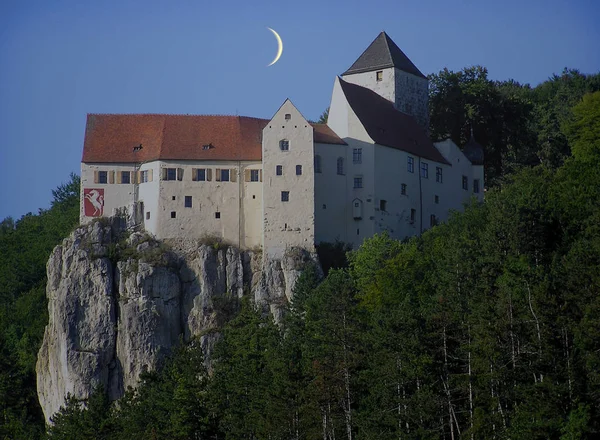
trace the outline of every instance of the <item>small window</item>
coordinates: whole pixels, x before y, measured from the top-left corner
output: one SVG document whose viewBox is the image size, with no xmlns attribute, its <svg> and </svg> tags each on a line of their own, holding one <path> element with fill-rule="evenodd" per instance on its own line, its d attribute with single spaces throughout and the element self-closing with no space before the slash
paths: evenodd
<svg viewBox="0 0 600 440">
<path fill-rule="evenodd" d="M 326 204 L 323 204 L 322 207 L 322 209 L 326 209 Z"/>
<path fill-rule="evenodd" d="M 428 178 L 428 164 L 423 162 L 422 164 L 421 162 L 421 177 L 426 178 Z"/>
<path fill-rule="evenodd" d="M 443 177 L 442 172 L 442 168 L 440 167 L 436 167 L 436 182 L 442 183 L 443 179 L 441 178 Z"/>
<path fill-rule="evenodd" d="M 430 217 L 430 226 L 432 227 L 436 225 L 437 223 L 436 217 L 433 213 Z"/>
<path fill-rule="evenodd" d="M 286 122 L 287 120 L 291 120 L 291 114 L 285 114 L 285 118 Z"/>
<path fill-rule="evenodd" d="M 214 148 L 212 144 L 210 143 L 208 144 L 206 144 L 202 146 L 202 149 L 205 150 L 211 150 L 209 149 Z"/>
<path fill-rule="evenodd" d="M 363 178 L 361 177 L 354 177 L 354 189 L 363 188 Z"/>
<path fill-rule="evenodd" d="M 252 199 L 255 199 L 257 197 L 254 195 L 252 195 Z"/>
<path fill-rule="evenodd" d="M 403 183 L 401 185 L 401 195 L 407 195 L 407 185 Z"/>
<path fill-rule="evenodd" d="M 479 193 L 479 179 L 474 179 L 473 182 L 473 192 L 475 193 Z"/>
<path fill-rule="evenodd" d="M 360 231 L 357 227 L 357 235 L 360 235 Z"/>
<path fill-rule="evenodd" d="M 221 215 L 220 217 L 220 212 L 215 212 L 215 217 L 216 219 L 220 219 Z"/>
<path fill-rule="evenodd" d="M 281 194 L 281 201 L 284 202 L 288 202 L 289 200 L 289 191 L 282 191 Z"/>
<path fill-rule="evenodd" d="M 258 182 L 259 180 L 259 170 L 250 170 L 250 181 L 253 182 Z"/>
<path fill-rule="evenodd" d="M 280 146 L 281 151 L 289 151 L 289 140 L 281 140 L 279 144 Z"/>
<path fill-rule="evenodd" d="M 353 163 L 358 164 L 362 163 L 362 148 L 354 148 L 353 151 Z"/>
<path fill-rule="evenodd" d="M 230 180 L 230 170 L 228 169 L 221 169 L 221 180 L 222 182 L 226 182 Z"/>
<path fill-rule="evenodd" d="M 462 187 L 464 190 L 468 190 L 468 177 L 463 175 L 462 178 Z"/>
<path fill-rule="evenodd" d="M 176 218 L 176 211 L 171 211 L 171 218 L 174 218 L 172 219 Z"/>
<path fill-rule="evenodd" d="M 140 182 L 142 183 L 146 183 L 149 181 L 148 170 L 145 170 L 140 172 Z"/>
<path fill-rule="evenodd" d="M 302 165 L 296 165 L 296 175 L 302 175 Z"/>
<path fill-rule="evenodd" d="M 440 196 L 436 195 L 434 197 L 435 204 L 439 204 L 439 197 Z"/>
<path fill-rule="evenodd" d="M 276 175 L 282 175 L 282 165 L 277 165 L 276 168 Z"/>
<path fill-rule="evenodd" d="M 146 220 L 149 220 L 150 218 L 150 212 L 146 212 Z"/>
<path fill-rule="evenodd" d="M 416 216 L 416 211 L 415 209 L 411 209 L 410 216 L 410 223 L 413 224 L 414 224 Z"/>
<path fill-rule="evenodd" d="M 192 208 L 192 196 L 185 196 L 184 206 L 187 208 Z"/>
<path fill-rule="evenodd" d="M 380 211 L 387 211 L 386 206 L 387 208 L 387 201 L 385 200 L 380 200 Z"/>
<path fill-rule="evenodd" d="M 176 200 L 176 196 L 172 196 L 172 200 L 175 201 Z"/>
<path fill-rule="evenodd" d="M 410 156 L 408 156 L 407 163 L 407 168 L 408 172 L 413 173 L 414 173 L 414 158 Z"/>
<path fill-rule="evenodd" d="M 163 180 L 172 181 L 177 180 L 177 169 L 175 168 L 166 168 L 166 172 L 165 179 Z"/>
<path fill-rule="evenodd" d="M 196 178 L 197 181 L 206 181 L 206 169 L 197 169 L 196 172 L 197 173 Z"/>
<path fill-rule="evenodd" d="M 355 202 L 354 205 L 355 208 L 357 208 L 361 205 L 357 202 Z"/>
<path fill-rule="evenodd" d="M 344 160 L 342 157 L 338 157 L 337 162 L 337 174 L 339 175 L 343 175 L 345 174 L 344 167 Z"/>
<path fill-rule="evenodd" d="M 99 171 L 98 174 L 98 183 L 103 184 L 107 184 L 108 182 L 108 172 L 106 171 Z"/>
<path fill-rule="evenodd" d="M 314 167 L 315 173 L 320 173 L 322 172 L 321 157 L 320 155 L 316 155 L 314 159 Z"/>
<path fill-rule="evenodd" d="M 376 81 L 382 81 L 383 79 L 383 71 L 377 71 L 376 74 Z"/>
<path fill-rule="evenodd" d="M 131 175 L 130 171 L 122 171 L 121 174 L 121 183 L 126 184 L 130 184 L 131 182 Z"/>
</svg>

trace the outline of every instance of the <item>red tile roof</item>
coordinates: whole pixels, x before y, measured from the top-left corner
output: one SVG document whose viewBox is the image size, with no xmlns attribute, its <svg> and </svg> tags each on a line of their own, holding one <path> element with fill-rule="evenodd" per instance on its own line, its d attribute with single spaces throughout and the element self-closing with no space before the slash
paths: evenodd
<svg viewBox="0 0 600 440">
<path fill-rule="evenodd" d="M 262 131 L 269 120 L 238 116 L 208 116 L 141 114 L 134 115 L 98 114 L 88 114 L 82 162 L 91 163 L 140 162 L 156 160 L 238 160 L 259 161 L 262 157 Z M 312 124 L 314 128 L 314 143 L 345 144 L 333 131 L 323 124 Z M 135 153 L 132 148 L 141 144 L 143 149 Z M 208 150 L 202 147 L 210 144 Z"/>
</svg>

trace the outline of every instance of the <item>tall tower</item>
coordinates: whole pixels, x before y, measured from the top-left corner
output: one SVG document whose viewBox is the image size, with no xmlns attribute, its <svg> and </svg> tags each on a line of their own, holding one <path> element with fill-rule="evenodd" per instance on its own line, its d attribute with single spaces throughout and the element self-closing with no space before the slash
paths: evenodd
<svg viewBox="0 0 600 440">
<path fill-rule="evenodd" d="M 424 129 L 428 130 L 429 121 L 428 108 L 428 80 L 385 32 L 381 32 L 378 36 L 342 76 L 345 81 L 362 86 L 371 90 L 393 103 L 396 109 L 402 112 L 413 116 Z"/>
</svg>

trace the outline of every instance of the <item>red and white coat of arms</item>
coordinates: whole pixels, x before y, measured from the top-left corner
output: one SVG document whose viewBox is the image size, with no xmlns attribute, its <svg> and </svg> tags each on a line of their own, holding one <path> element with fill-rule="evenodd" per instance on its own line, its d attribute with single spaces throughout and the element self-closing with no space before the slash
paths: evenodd
<svg viewBox="0 0 600 440">
<path fill-rule="evenodd" d="M 84 215 L 88 217 L 98 217 L 103 215 L 104 203 L 104 189 L 84 188 L 83 192 L 84 198 Z"/>
</svg>

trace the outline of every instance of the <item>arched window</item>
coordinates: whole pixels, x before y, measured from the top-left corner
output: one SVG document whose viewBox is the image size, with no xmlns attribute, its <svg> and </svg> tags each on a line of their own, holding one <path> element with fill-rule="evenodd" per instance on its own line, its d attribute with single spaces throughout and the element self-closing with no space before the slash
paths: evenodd
<svg viewBox="0 0 600 440">
<path fill-rule="evenodd" d="M 345 174 L 344 169 L 344 160 L 342 157 L 338 157 L 337 162 L 337 174 L 339 175 L 343 175 Z"/>
<path fill-rule="evenodd" d="M 315 173 L 320 173 L 322 172 L 321 157 L 320 155 L 316 155 L 314 159 L 314 169 Z"/>
</svg>

